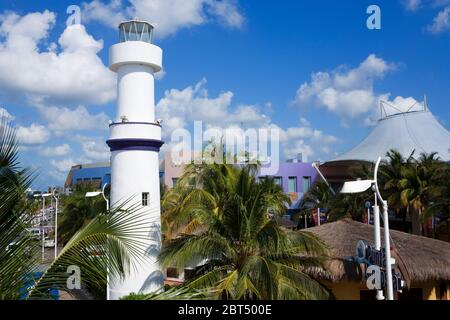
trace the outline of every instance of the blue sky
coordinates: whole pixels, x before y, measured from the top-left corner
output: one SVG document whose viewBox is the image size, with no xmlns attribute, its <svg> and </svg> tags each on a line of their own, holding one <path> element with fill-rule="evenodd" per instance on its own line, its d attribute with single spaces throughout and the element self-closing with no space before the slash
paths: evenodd
<svg viewBox="0 0 450 320">
<path fill-rule="evenodd" d="M 115 75 L 108 71 L 108 48 L 118 40 L 116 25 L 122 19 L 137 16 L 157 23 L 155 43 L 164 49 L 164 74 L 159 75 L 155 86 L 157 113 L 164 121 L 166 142 L 174 128 L 182 127 L 191 130 L 193 120 L 203 120 L 206 126 L 241 126 L 258 128 L 275 125 L 282 130 L 282 157 L 289 157 L 300 151 L 310 160 L 327 160 L 357 144 L 371 129 L 378 116 L 377 100 L 386 99 L 405 109 L 416 100 L 420 103 L 426 92 L 431 111 L 448 130 L 450 123 L 450 71 L 450 0 L 331 1 L 190 0 L 138 0 L 38 1 L 14 0 L 0 3 L 0 106 L 10 114 L 11 123 L 17 127 L 22 143 L 21 161 L 41 172 L 35 184 L 39 188 L 62 184 L 71 165 L 80 162 L 94 162 L 108 159 L 108 151 L 104 143 L 108 135 L 107 122 L 115 114 Z M 381 8 L 381 30 L 368 30 L 366 8 L 375 3 Z M 68 5 L 80 5 L 82 27 L 75 29 L 66 28 L 67 10 Z"/>
</svg>

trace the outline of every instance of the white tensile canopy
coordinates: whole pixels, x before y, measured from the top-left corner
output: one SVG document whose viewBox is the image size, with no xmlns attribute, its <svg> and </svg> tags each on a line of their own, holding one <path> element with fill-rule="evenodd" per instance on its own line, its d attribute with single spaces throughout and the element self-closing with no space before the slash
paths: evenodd
<svg viewBox="0 0 450 320">
<path fill-rule="evenodd" d="M 415 149 L 415 157 L 423 152 L 427 153 L 436 152 L 442 161 L 450 161 L 450 132 L 445 129 L 436 119 L 424 104 L 422 110 L 402 112 L 382 117 L 369 135 L 359 144 L 351 150 L 340 155 L 331 161 L 359 160 L 373 162 L 380 156 L 385 157 L 387 152 L 392 149 L 399 151 L 404 157 L 408 157 Z"/>
</svg>

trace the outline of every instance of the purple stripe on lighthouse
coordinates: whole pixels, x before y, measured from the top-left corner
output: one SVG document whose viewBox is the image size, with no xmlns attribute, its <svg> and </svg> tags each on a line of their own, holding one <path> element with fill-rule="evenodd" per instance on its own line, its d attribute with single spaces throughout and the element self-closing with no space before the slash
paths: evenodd
<svg viewBox="0 0 450 320">
<path fill-rule="evenodd" d="M 151 139 L 136 139 L 131 138 L 127 139 L 115 139 L 107 140 L 106 142 L 110 148 L 111 152 L 115 151 L 124 150 L 131 150 L 152 151 L 159 152 L 161 147 L 164 143 L 163 141 Z"/>
</svg>

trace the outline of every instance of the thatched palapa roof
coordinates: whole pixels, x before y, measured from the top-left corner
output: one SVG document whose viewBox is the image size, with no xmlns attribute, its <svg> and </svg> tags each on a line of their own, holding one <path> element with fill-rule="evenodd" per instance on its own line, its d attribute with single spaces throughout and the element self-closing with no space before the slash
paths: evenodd
<svg viewBox="0 0 450 320">
<path fill-rule="evenodd" d="M 390 229 L 392 253 L 392 257 L 396 260 L 396 268 L 401 274 L 409 287 L 412 282 L 423 282 L 435 280 L 450 280 L 450 243 L 442 241 L 406 233 Z M 361 281 L 364 273 L 363 266 L 356 263 L 353 258 L 355 255 L 356 247 L 358 240 L 363 240 L 373 245 L 374 230 L 373 226 L 354 221 L 350 219 L 345 219 L 339 221 L 325 224 L 304 230 L 314 234 L 321 238 L 330 248 L 330 257 L 325 263 L 325 270 L 313 272 L 317 277 L 337 282 L 344 280 L 355 281 Z M 383 229 L 381 229 L 381 238 L 382 248 L 384 242 Z"/>
</svg>

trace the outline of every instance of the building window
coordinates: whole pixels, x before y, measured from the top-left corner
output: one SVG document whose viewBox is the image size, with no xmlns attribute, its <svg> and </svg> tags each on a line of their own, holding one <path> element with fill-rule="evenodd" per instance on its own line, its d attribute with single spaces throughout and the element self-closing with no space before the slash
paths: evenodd
<svg viewBox="0 0 450 320">
<path fill-rule="evenodd" d="M 288 180 L 288 192 L 291 192 L 296 193 L 297 191 L 297 177 L 289 177 Z"/>
<path fill-rule="evenodd" d="M 175 187 L 179 179 L 180 178 L 172 178 L 172 186 Z"/>
<path fill-rule="evenodd" d="M 142 192 L 142 206 L 148 206 L 148 202 L 149 194 L 148 192 L 144 192 L 143 194 Z"/>
<path fill-rule="evenodd" d="M 282 177 L 274 177 L 274 180 L 275 184 L 280 185 L 278 186 L 282 187 Z"/>
<path fill-rule="evenodd" d="M 303 179 L 303 192 L 305 193 L 309 191 L 311 186 L 311 177 L 309 176 L 304 176 Z"/>
<path fill-rule="evenodd" d="M 177 279 L 181 276 L 180 275 L 177 268 L 171 267 L 170 267 L 166 269 L 166 277 L 169 278 L 173 278 Z"/>
</svg>

